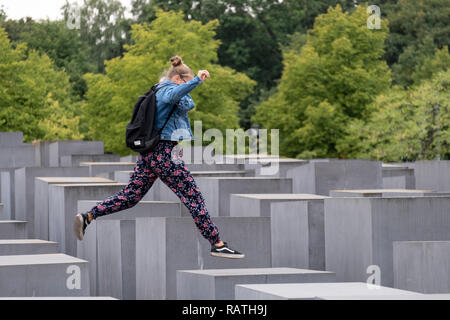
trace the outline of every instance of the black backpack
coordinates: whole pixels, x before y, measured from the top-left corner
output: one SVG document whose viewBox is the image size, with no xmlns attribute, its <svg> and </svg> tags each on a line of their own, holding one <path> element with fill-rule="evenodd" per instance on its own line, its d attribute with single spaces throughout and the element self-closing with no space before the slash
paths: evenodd
<svg viewBox="0 0 450 320">
<path fill-rule="evenodd" d="M 160 140 L 160 135 L 179 103 L 175 104 L 169 114 L 169 115 L 162 128 L 157 131 L 155 126 L 156 118 L 156 93 L 159 89 L 156 84 L 145 94 L 140 96 L 134 107 L 132 118 L 126 127 L 126 145 L 133 151 L 138 152 L 142 155 L 152 151 L 156 146 Z"/>
</svg>

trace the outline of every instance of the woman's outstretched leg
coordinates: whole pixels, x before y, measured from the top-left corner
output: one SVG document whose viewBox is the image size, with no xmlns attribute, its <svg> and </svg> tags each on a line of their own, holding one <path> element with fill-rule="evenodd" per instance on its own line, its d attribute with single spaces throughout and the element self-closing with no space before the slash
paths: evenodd
<svg viewBox="0 0 450 320">
<path fill-rule="evenodd" d="M 104 215 L 112 214 L 135 206 L 145 195 L 150 189 L 157 178 L 150 168 L 148 163 L 140 154 L 133 173 L 130 178 L 128 185 L 118 192 L 99 203 L 86 213 L 78 214 L 75 219 L 74 226 L 74 231 L 78 239 L 82 240 L 87 226 L 92 220 Z"/>
<path fill-rule="evenodd" d="M 197 227 L 201 233 L 203 237 L 209 241 L 213 245 L 220 242 L 219 233 L 217 228 L 211 220 L 207 211 L 204 200 L 196 183 L 182 161 L 176 163 L 172 157 L 172 149 L 178 143 L 169 141 L 161 141 L 154 152 L 149 153 L 146 157 L 150 163 L 150 167 L 155 174 L 164 183 L 179 197 L 182 202 L 189 210 Z"/>
<path fill-rule="evenodd" d="M 244 258 L 243 254 L 228 247 L 226 242 L 222 242 L 220 238 L 217 226 L 212 222 L 206 207 L 205 201 L 193 177 L 182 160 L 175 162 L 172 156 L 172 150 L 176 143 L 165 141 L 159 145 L 156 151 L 147 155 L 153 172 L 178 196 L 183 204 L 189 209 L 195 224 L 204 238 L 208 240 L 212 246 L 211 255 L 232 258 Z"/>
</svg>

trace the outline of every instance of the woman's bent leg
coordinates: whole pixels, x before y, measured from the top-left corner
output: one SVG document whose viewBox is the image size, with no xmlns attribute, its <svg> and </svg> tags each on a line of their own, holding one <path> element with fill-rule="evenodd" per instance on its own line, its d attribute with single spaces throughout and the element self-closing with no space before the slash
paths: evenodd
<svg viewBox="0 0 450 320">
<path fill-rule="evenodd" d="M 154 153 L 149 153 L 148 157 L 152 171 L 179 197 L 182 202 L 189 210 L 193 218 L 196 225 L 203 237 L 209 241 L 213 245 L 220 242 L 219 232 L 218 229 L 211 220 L 206 207 L 204 199 L 194 179 L 182 160 L 178 164 L 171 158 L 172 150 L 176 143 L 161 141 Z"/>
<path fill-rule="evenodd" d="M 157 177 L 150 169 L 148 163 L 144 157 L 139 156 L 136 166 L 127 186 L 112 196 L 105 199 L 103 202 L 99 203 L 88 212 L 91 214 L 93 219 L 96 219 L 97 217 L 110 214 L 130 208 L 136 205 L 150 189 Z"/>
</svg>

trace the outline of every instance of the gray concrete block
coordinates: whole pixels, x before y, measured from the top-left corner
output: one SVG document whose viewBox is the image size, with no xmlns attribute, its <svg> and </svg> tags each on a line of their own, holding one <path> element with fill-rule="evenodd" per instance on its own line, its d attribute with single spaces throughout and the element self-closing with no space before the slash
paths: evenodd
<svg viewBox="0 0 450 320">
<path fill-rule="evenodd" d="M 399 165 L 387 164 L 382 163 L 382 170 L 383 188 L 394 188 L 411 189 L 415 189 L 415 182 L 414 169 Z"/>
<path fill-rule="evenodd" d="M 25 221 L 7 220 L 0 220 L 0 239 L 22 239 L 26 238 L 26 232 L 27 226 Z"/>
<path fill-rule="evenodd" d="M 77 200 L 91 200 L 108 197 L 123 189 L 124 184 L 60 184 L 50 185 L 49 190 L 49 240 L 59 242 L 61 252 L 71 255 L 76 255 L 77 240 L 73 231 L 73 224 L 74 218 L 77 213 Z"/>
<path fill-rule="evenodd" d="M 98 294 L 102 296 L 111 296 L 119 299 L 132 300 L 136 300 L 136 255 L 135 220 L 100 220 L 96 222 L 97 234 L 97 241 L 98 285 L 99 289 Z"/>
<path fill-rule="evenodd" d="M 65 156 L 77 154 L 85 155 L 92 154 L 104 154 L 104 145 L 103 141 L 89 141 L 73 140 L 68 141 L 58 141 L 54 142 L 49 145 L 49 166 L 54 167 L 60 166 L 60 157 Z"/>
<path fill-rule="evenodd" d="M 136 163 L 130 162 L 81 162 L 80 165 L 82 167 L 87 167 L 89 171 L 89 176 L 96 177 L 94 176 L 101 177 L 113 180 L 115 171 L 132 171 L 136 167 Z"/>
<path fill-rule="evenodd" d="M 85 296 L 81 296 L 79 297 L 14 297 L 0 298 L 0 300 L 119 300 L 111 297 L 95 297 Z"/>
<path fill-rule="evenodd" d="M 22 255 L 0 256 L 0 296 L 5 297 L 46 296 L 89 296 L 89 282 L 88 265 L 87 261 L 61 254 L 35 254 L 33 255 Z"/>
<path fill-rule="evenodd" d="M 210 164 L 206 163 L 193 163 L 191 164 L 185 164 L 186 166 L 191 172 L 196 171 L 239 171 L 246 170 L 245 165 L 243 164 L 237 164 L 215 163 Z M 253 168 L 249 168 L 247 169 L 251 169 Z"/>
<path fill-rule="evenodd" d="M 271 236 L 272 266 L 277 267 L 293 267 L 318 270 L 325 270 L 325 239 L 324 216 L 324 200 L 326 196 L 309 195 L 305 194 L 304 199 L 300 201 L 278 202 L 272 203 L 270 208 L 271 226 Z"/>
<path fill-rule="evenodd" d="M 130 156 L 125 156 L 120 158 L 120 161 L 123 162 L 135 162 L 136 164 L 138 157 L 138 155 L 128 155 Z"/>
<path fill-rule="evenodd" d="M 84 155 L 80 155 L 76 154 L 78 155 L 73 155 L 61 156 L 60 159 L 60 166 L 65 167 L 75 166 L 79 166 L 81 162 L 120 162 L 120 155 L 118 154 L 102 154 Z"/>
<path fill-rule="evenodd" d="M 301 165 L 287 171 L 286 176 L 293 179 L 293 193 L 305 193 L 323 195 L 329 196 L 330 190 L 337 189 L 365 189 L 382 188 L 382 175 L 381 162 L 361 159 L 350 159 L 346 160 L 334 159 L 320 159 L 323 161 L 314 161 L 310 160 L 307 164 Z"/>
<path fill-rule="evenodd" d="M 31 166 L 35 166 L 35 149 L 33 145 L 27 144 L 23 144 L 16 146 L 11 147 L 9 146 L 5 147 L 1 147 L 0 158 L 0 168 L 17 168 Z"/>
<path fill-rule="evenodd" d="M 419 293 L 415 294 L 410 294 L 406 295 L 402 294 L 400 295 L 396 294 L 390 295 L 374 295 L 354 296 L 356 295 L 350 296 L 321 296 L 319 300 L 450 300 L 450 294 L 422 294 Z"/>
<path fill-rule="evenodd" d="M 369 296 L 396 296 L 400 299 L 418 295 L 418 293 L 381 286 L 368 285 L 367 283 L 357 282 L 331 283 L 299 283 L 277 284 L 262 284 L 236 285 L 235 290 L 235 300 L 316 300 L 325 297 L 339 299 L 342 297 L 354 296 L 362 298 Z"/>
<path fill-rule="evenodd" d="M 23 132 L 0 132 L 0 146 L 1 148 L 6 147 L 11 147 L 15 146 L 20 145 L 23 143 Z"/>
<path fill-rule="evenodd" d="M 100 217 L 96 220 L 92 221 L 86 231 L 83 241 L 77 241 L 77 256 L 90 262 L 89 267 L 91 294 L 97 295 L 99 291 L 99 284 L 97 280 L 98 276 L 97 249 L 97 221 L 112 220 L 116 221 L 121 219 L 126 220 L 138 217 L 180 217 L 180 204 L 175 202 L 155 201 L 141 201 L 134 207 L 111 215 L 107 215 Z M 96 205 L 99 201 L 80 200 L 78 203 L 78 212 L 86 212 Z M 108 241 L 109 237 L 107 236 L 104 241 Z M 121 253 L 118 249 L 116 253 Z"/>
<path fill-rule="evenodd" d="M 396 288 L 426 293 L 450 293 L 450 241 L 393 241 L 393 248 L 394 278 L 394 285 Z"/>
<path fill-rule="evenodd" d="M 75 184 L 106 183 L 115 183 L 115 181 L 98 177 L 36 177 L 34 182 L 35 186 L 34 198 L 35 236 L 37 238 L 45 240 L 49 240 L 49 186 L 55 184 Z"/>
<path fill-rule="evenodd" d="M 366 281 L 370 275 L 367 270 L 369 266 L 378 266 L 380 271 L 381 285 L 394 286 L 393 265 L 393 241 L 420 240 L 431 241 L 450 240 L 450 216 L 447 211 L 450 206 L 450 197 L 431 197 L 371 198 L 352 198 L 331 198 L 325 199 L 325 235 L 326 269 L 335 271 L 338 281 Z"/>
<path fill-rule="evenodd" d="M 446 192 L 450 191 L 450 160 L 421 160 L 415 162 L 414 166 L 415 170 L 416 188 L 419 189 L 430 189 L 435 190 L 439 192 Z"/>
<path fill-rule="evenodd" d="M 309 194 L 302 194 L 284 193 L 276 194 L 269 193 L 265 194 L 230 194 L 230 216 L 245 216 L 249 217 L 254 216 L 270 216 L 271 212 L 271 203 L 279 202 L 311 200 L 314 199 L 323 200 L 325 196 Z"/>
<path fill-rule="evenodd" d="M 39 254 L 43 254 L 58 253 L 58 245 L 56 242 L 52 242 L 34 239 L 22 239 L 18 240 L 14 239 L 8 240 L 0 240 L 0 256 L 5 255 L 22 255 Z"/>
<path fill-rule="evenodd" d="M 36 140 L 38 141 L 33 141 L 32 144 L 35 148 L 35 166 L 45 167 L 49 167 L 50 165 L 50 154 L 49 147 L 51 143 L 56 142 L 54 141 L 44 141 Z"/>
<path fill-rule="evenodd" d="M 335 282 L 335 274 L 331 272 L 289 268 L 249 268 L 245 269 L 222 269 L 200 270 L 177 270 L 177 298 L 183 300 L 234 300 L 235 284 L 242 284 L 297 283 L 331 282 Z"/>
<path fill-rule="evenodd" d="M 35 177 L 49 177 L 53 176 L 66 177 L 79 177 L 88 176 L 88 170 L 85 168 L 54 168 L 32 167 L 26 167 L 15 170 L 15 190 L 14 188 L 15 196 L 15 218 L 19 220 L 28 221 L 28 238 L 35 238 L 35 222 L 34 211 L 35 207 L 34 204 L 35 198 L 34 194 L 35 190 Z"/>
<path fill-rule="evenodd" d="M 212 177 L 208 178 L 197 178 L 196 181 L 203 196 L 204 196 L 208 210 L 211 216 L 230 216 L 230 198 L 231 194 L 244 194 L 267 193 L 292 193 L 292 180 L 283 178 L 249 177 Z"/>
<path fill-rule="evenodd" d="M 386 189 L 368 189 L 360 190 L 356 189 L 352 190 L 330 190 L 330 196 L 333 197 L 422 197 L 429 196 L 433 197 L 438 196 L 450 196 L 450 192 L 436 192 L 432 190 L 424 190 L 402 189 Z"/>
<path fill-rule="evenodd" d="M 273 159 L 269 158 L 267 159 L 262 159 L 257 162 L 261 165 L 256 167 L 256 176 L 263 176 L 282 177 L 286 178 L 289 170 L 293 169 L 306 164 L 310 162 L 307 160 L 294 159 L 284 158 L 277 158 Z"/>
<path fill-rule="evenodd" d="M 3 214 L 0 219 L 7 220 L 15 219 L 15 211 L 14 188 L 15 190 L 14 181 L 14 172 L 16 168 L 2 168 L 0 174 L 0 202 L 4 205 L 3 210 Z"/>
<path fill-rule="evenodd" d="M 202 237 L 191 218 L 187 217 L 179 218 L 136 218 L 136 263 L 137 299 L 176 299 L 176 270 L 231 268 L 258 268 L 271 267 L 270 248 L 270 218 L 262 217 L 243 218 L 239 217 L 215 217 L 213 221 L 218 227 L 222 240 L 229 242 L 230 246 L 242 252 L 246 255 L 244 259 L 227 259 L 214 257 L 210 255 L 211 244 Z"/>
<path fill-rule="evenodd" d="M 254 176 L 254 171 L 252 170 L 225 171 L 214 171 L 192 171 L 191 174 L 195 177 L 250 177 Z M 118 182 L 124 183 L 129 181 L 131 176 L 134 172 L 129 170 L 130 171 L 115 171 L 114 176 L 114 180 Z"/>
</svg>

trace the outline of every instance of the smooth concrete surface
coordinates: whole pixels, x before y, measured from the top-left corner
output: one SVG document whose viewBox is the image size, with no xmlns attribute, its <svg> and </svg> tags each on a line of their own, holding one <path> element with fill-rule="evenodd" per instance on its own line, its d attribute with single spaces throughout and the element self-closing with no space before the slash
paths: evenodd
<svg viewBox="0 0 450 320">
<path fill-rule="evenodd" d="M 97 248 L 97 244 L 98 240 L 97 235 L 97 222 L 107 220 L 112 220 L 116 221 L 121 219 L 125 220 L 134 219 L 137 217 L 180 217 L 180 204 L 175 202 L 155 201 L 140 201 L 136 206 L 110 215 L 101 216 L 91 222 L 86 230 L 86 231 L 83 241 L 77 241 L 77 257 L 89 261 L 90 285 L 92 295 L 98 295 L 99 289 L 99 284 L 97 280 L 98 276 L 98 266 L 97 259 L 98 255 Z M 92 209 L 99 201 L 78 200 L 78 212 L 86 212 Z M 102 240 L 107 243 L 110 235 L 106 235 L 105 239 Z M 121 250 L 117 250 L 118 255 Z"/>
<path fill-rule="evenodd" d="M 0 158 L 0 168 L 16 168 L 25 167 L 29 166 L 32 167 L 36 165 L 35 158 L 35 149 L 33 145 L 24 143 L 20 145 L 14 146 L 9 146 L 1 147 Z"/>
<path fill-rule="evenodd" d="M 57 141 L 45 141 L 37 140 L 32 142 L 32 144 L 35 148 L 35 166 L 46 167 L 50 167 L 50 153 L 49 148 L 50 144 Z"/>
<path fill-rule="evenodd" d="M 300 283 L 323 282 L 335 282 L 335 274 L 331 272 L 301 269 L 291 268 L 246 268 L 244 269 L 221 269 L 199 270 L 177 270 L 177 299 L 186 300 L 234 300 L 235 286 L 237 284 L 284 283 Z"/>
<path fill-rule="evenodd" d="M 98 285 L 99 289 L 98 294 L 102 296 L 111 296 L 119 299 L 132 300 L 136 300 L 136 253 L 135 220 L 100 220 L 96 222 L 97 234 Z"/>
<path fill-rule="evenodd" d="M 450 300 L 450 294 L 422 294 L 418 293 L 416 294 L 412 294 L 404 295 L 406 294 L 380 295 L 368 295 L 338 296 L 321 296 L 319 300 Z"/>
<path fill-rule="evenodd" d="M 0 132 L 0 148 L 7 147 L 7 146 L 12 147 L 23 144 L 23 132 Z"/>
<path fill-rule="evenodd" d="M 45 241 L 37 239 L 11 239 L 9 240 L 0 240 L 0 255 L 22 255 L 39 254 L 43 254 L 58 253 L 58 243 L 54 242 Z"/>
<path fill-rule="evenodd" d="M 176 299 L 176 270 L 231 268 L 264 268 L 271 267 L 270 246 L 270 217 L 254 217 L 250 218 L 234 217 L 214 217 L 213 221 L 218 228 L 222 240 L 228 242 L 229 246 L 245 254 L 245 259 L 229 259 L 210 256 L 211 244 L 201 235 L 191 218 L 187 217 L 179 218 L 136 218 L 136 263 L 137 299 Z"/>
<path fill-rule="evenodd" d="M 262 165 L 260 166 L 256 166 L 255 171 L 257 176 L 287 177 L 287 172 L 292 169 L 306 164 L 310 161 L 307 160 L 295 159 L 274 158 L 276 159 L 269 158 L 267 159 L 257 161 Z"/>
<path fill-rule="evenodd" d="M 100 154 L 84 155 L 80 155 L 76 154 L 78 155 L 74 155 L 62 156 L 60 158 L 60 166 L 65 167 L 75 166 L 79 166 L 81 162 L 120 162 L 120 155 L 116 154 Z"/>
<path fill-rule="evenodd" d="M 46 296 L 90 296 L 89 283 L 88 262 L 80 259 L 63 254 L 34 254 L 32 255 L 20 255 L 0 256 L 0 296 L 5 297 Z"/>
<path fill-rule="evenodd" d="M 326 269 L 336 271 L 337 281 L 366 281 L 370 276 L 374 276 L 374 270 L 380 269 L 375 276 L 380 276 L 380 284 L 392 287 L 394 283 L 393 256 L 393 241 L 433 241 L 450 240 L 450 197 L 424 197 L 376 198 L 329 198 L 324 200 Z"/>
<path fill-rule="evenodd" d="M 112 297 L 102 297 L 96 296 L 98 297 L 85 296 L 82 296 L 78 297 L 16 297 L 0 298 L 0 300 L 119 300 Z"/>
<path fill-rule="evenodd" d="M 424 293 L 450 293 L 450 241 L 393 241 L 393 248 L 394 276 L 394 287 Z"/>
<path fill-rule="evenodd" d="M 352 190 L 330 190 L 330 196 L 333 197 L 407 197 L 430 196 L 450 196 L 450 192 L 447 193 L 443 192 L 437 192 L 433 190 L 418 190 L 414 189 L 388 188 L 384 188 L 382 189 L 368 189 L 360 190 L 356 189 Z"/>
<path fill-rule="evenodd" d="M 191 172 L 196 171 L 239 171 L 246 170 L 245 165 L 243 164 L 237 164 L 215 163 L 210 164 L 206 163 L 192 163 L 190 164 L 185 164 L 186 166 Z M 253 168 L 248 168 L 251 169 Z"/>
<path fill-rule="evenodd" d="M 315 199 L 322 200 L 326 197 L 320 195 L 306 194 L 295 194 L 291 193 L 281 194 L 274 194 L 269 193 L 265 194 L 230 194 L 230 216 L 244 216 L 248 217 L 255 216 L 270 216 L 271 212 L 271 203 L 279 202 L 311 200 Z"/>
<path fill-rule="evenodd" d="M 56 167 L 60 166 L 60 157 L 65 156 L 77 154 L 85 155 L 92 154 L 104 154 L 104 141 L 89 141 L 73 140 L 68 141 L 56 141 L 50 144 L 48 148 L 49 156 L 49 167 Z"/>
<path fill-rule="evenodd" d="M 130 156 L 125 156 L 120 158 L 120 161 L 123 162 L 135 162 L 136 164 L 138 157 L 138 155 L 128 155 Z"/>
<path fill-rule="evenodd" d="M 441 192 L 450 192 L 450 160 L 418 160 L 420 161 L 415 161 L 414 165 L 416 184 L 416 188 L 421 189 L 430 189 L 435 190 Z"/>
<path fill-rule="evenodd" d="M 15 169 L 15 218 L 19 220 L 28 221 L 28 238 L 35 238 L 35 208 L 34 204 L 35 198 L 34 194 L 35 190 L 35 177 L 49 177 L 53 176 L 66 177 L 88 177 L 88 170 L 85 168 L 52 168 L 30 167 Z"/>
<path fill-rule="evenodd" d="M 368 285 L 367 283 L 357 282 L 341 282 L 335 283 L 332 282 L 328 283 L 299 283 L 277 284 L 261 284 L 239 285 L 235 285 L 235 300 L 315 300 L 324 297 L 339 299 L 340 297 L 357 296 L 362 298 L 365 296 L 390 296 L 394 295 L 400 298 L 404 295 L 406 299 L 412 295 L 418 295 L 418 293 L 381 286 Z"/>
<path fill-rule="evenodd" d="M 14 185 L 14 173 L 17 168 L 0 168 L 0 201 L 3 205 L 3 214 L 0 219 L 6 220 L 15 219 L 15 214 Z"/>
<path fill-rule="evenodd" d="M 25 239 L 26 237 L 27 222 L 23 221 L 11 220 L 0 220 L 0 239 Z"/>
<path fill-rule="evenodd" d="M 93 177 L 98 176 L 96 177 L 101 177 L 113 180 L 115 171 L 133 171 L 136 166 L 136 163 L 130 162 L 80 162 L 80 167 L 87 167 L 89 170 L 89 176 Z"/>
<path fill-rule="evenodd" d="M 211 216 L 230 216 L 230 198 L 231 194 L 243 194 L 266 193 L 272 194 L 275 193 L 292 193 L 292 180 L 283 178 L 249 177 L 211 177 L 209 178 L 196 178 L 197 184 L 205 199 L 208 210 Z"/>
<path fill-rule="evenodd" d="M 305 193 L 329 196 L 330 190 L 337 189 L 365 189 L 382 188 L 382 173 L 381 162 L 377 161 L 354 159 L 345 160 L 337 159 L 320 159 L 320 161 L 314 161 L 310 160 L 307 164 L 301 165 L 287 171 L 286 177 L 293 179 L 293 193 Z"/>
<path fill-rule="evenodd" d="M 271 223 L 271 235 L 272 267 L 292 267 L 319 270 L 325 270 L 325 239 L 324 216 L 324 199 L 329 198 L 325 196 L 309 195 L 305 194 L 304 199 L 300 201 L 278 202 L 271 203 L 270 211 Z"/>
<path fill-rule="evenodd" d="M 77 247 L 75 235 L 73 231 L 73 224 L 74 218 L 77 213 L 77 200 L 90 200 L 106 198 L 112 196 L 124 188 L 125 184 L 119 184 L 110 183 L 106 184 L 60 184 L 50 185 L 49 190 L 49 240 L 59 242 L 61 253 L 64 253 L 75 256 Z"/>
<path fill-rule="evenodd" d="M 34 202 L 35 232 L 35 237 L 44 240 L 49 240 L 49 186 L 55 184 L 74 184 L 105 183 L 115 183 L 115 181 L 108 179 L 97 177 L 36 177 L 34 184 L 35 191 L 34 192 Z"/>
<path fill-rule="evenodd" d="M 6 220 L 15 219 L 15 211 L 14 188 L 14 173 L 16 168 L 0 168 L 0 201 L 3 205 L 3 213 L 0 219 Z"/>
<path fill-rule="evenodd" d="M 386 164 L 382 163 L 382 170 L 383 188 L 396 188 L 411 189 L 415 189 L 415 182 L 414 169 L 409 168 L 406 166 L 396 165 L 390 164 Z"/>
</svg>

